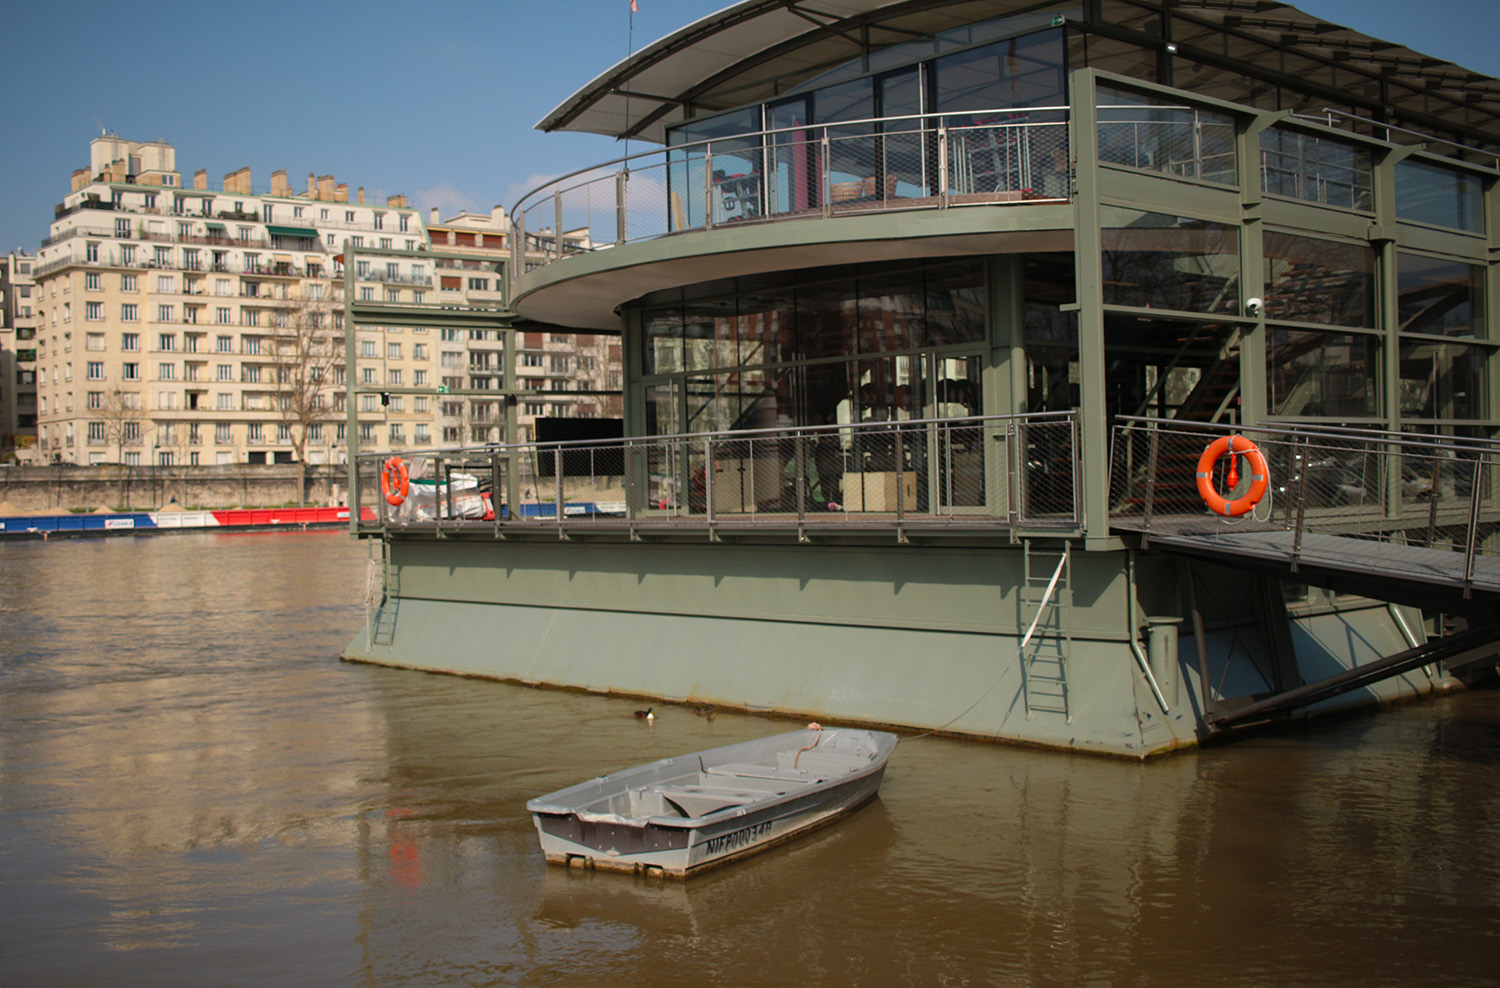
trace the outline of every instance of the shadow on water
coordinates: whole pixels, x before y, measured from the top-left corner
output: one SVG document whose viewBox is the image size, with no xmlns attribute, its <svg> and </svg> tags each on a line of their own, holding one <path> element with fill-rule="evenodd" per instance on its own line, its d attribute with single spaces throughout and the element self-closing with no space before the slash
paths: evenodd
<svg viewBox="0 0 1500 988">
<path fill-rule="evenodd" d="M 630 700 L 338 663 L 339 648 L 361 628 L 365 548 L 338 535 L 186 537 L 0 545 L 0 983 L 7 985 L 575 985 L 581 983 L 787 985 L 1491 984 L 1500 884 L 1500 799 L 1492 780 L 1500 743 L 1500 691 L 1488 690 L 1142 765 L 924 737 L 898 747 L 879 798 L 834 827 L 684 883 L 547 867 L 523 805 L 530 796 L 651 759 L 785 730 L 787 721 L 725 711 L 710 720 L 667 705 L 652 724 L 635 720 Z"/>
</svg>

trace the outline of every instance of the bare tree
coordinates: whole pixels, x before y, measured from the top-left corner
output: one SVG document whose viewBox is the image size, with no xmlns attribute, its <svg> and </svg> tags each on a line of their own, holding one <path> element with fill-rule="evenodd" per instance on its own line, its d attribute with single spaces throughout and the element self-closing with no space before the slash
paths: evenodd
<svg viewBox="0 0 1500 988">
<path fill-rule="evenodd" d="M 91 411 L 103 424 L 105 441 L 116 448 L 116 462 L 123 462 L 123 446 L 128 443 L 133 445 L 141 441 L 146 430 L 142 428 L 146 415 L 139 393 L 116 388 L 104 393 L 100 407 Z"/>
<path fill-rule="evenodd" d="M 304 285 L 304 294 L 296 304 L 276 313 L 271 345 L 275 392 L 273 398 L 282 424 L 289 431 L 297 464 L 299 501 L 306 504 L 306 452 L 310 429 L 313 425 L 336 418 L 332 396 L 335 386 L 335 369 L 343 365 L 343 332 L 337 327 L 333 300 L 312 296 L 321 285 Z"/>
</svg>

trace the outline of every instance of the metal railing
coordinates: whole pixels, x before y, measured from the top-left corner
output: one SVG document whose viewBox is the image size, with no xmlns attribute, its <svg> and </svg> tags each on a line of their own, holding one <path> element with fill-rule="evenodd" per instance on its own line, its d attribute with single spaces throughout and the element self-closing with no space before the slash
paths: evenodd
<svg viewBox="0 0 1500 988">
<path fill-rule="evenodd" d="M 1290 533 L 1290 561 L 1295 569 L 1307 534 L 1335 535 L 1363 540 L 1370 567 L 1379 566 L 1383 553 L 1393 555 L 1413 546 L 1463 553 L 1465 579 L 1471 581 L 1476 558 L 1500 555 L 1500 510 L 1495 479 L 1500 468 L 1500 443 L 1477 439 L 1322 426 L 1235 427 L 1122 417 L 1114 429 L 1110 466 L 1111 525 L 1135 529 L 1149 536 L 1210 530 L 1214 526 L 1241 525 L 1250 530 L 1281 530 Z M 1230 520 L 1209 511 L 1198 487 L 1199 462 L 1209 444 L 1230 433 L 1252 441 L 1264 456 L 1269 473 L 1267 494 L 1246 514 Z M 1237 484 L 1229 487 L 1229 456 L 1221 456 L 1207 473 L 1212 489 L 1230 502 L 1247 495 L 1254 480 L 1242 454 L 1236 462 Z"/>
<path fill-rule="evenodd" d="M 512 263 L 521 271 L 521 251 L 541 251 L 541 257 L 527 257 L 532 268 L 560 257 L 730 223 L 843 215 L 852 213 L 1045 200 L 1067 201 L 1072 193 L 1067 107 L 1001 108 L 960 114 L 921 114 L 772 129 L 672 146 L 617 159 L 572 173 L 525 194 L 513 211 Z"/>
<path fill-rule="evenodd" d="M 410 477 L 410 492 L 398 506 L 381 496 L 379 473 L 388 455 L 361 456 L 361 505 L 376 507 L 380 525 L 398 528 L 508 528 L 788 527 L 912 529 L 927 528 L 1036 528 L 1067 533 L 1081 529 L 1077 415 L 1070 413 L 954 418 L 630 438 L 601 442 L 534 443 L 403 453 Z"/>
</svg>

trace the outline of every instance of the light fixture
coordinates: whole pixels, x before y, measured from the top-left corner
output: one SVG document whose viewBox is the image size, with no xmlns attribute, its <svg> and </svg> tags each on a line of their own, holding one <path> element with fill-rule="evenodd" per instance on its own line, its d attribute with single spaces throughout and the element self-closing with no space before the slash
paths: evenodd
<svg viewBox="0 0 1500 988">
<path fill-rule="evenodd" d="M 1165 48 L 1166 52 L 1170 54 L 1175 54 L 1178 50 L 1175 43 L 1166 43 Z"/>
</svg>

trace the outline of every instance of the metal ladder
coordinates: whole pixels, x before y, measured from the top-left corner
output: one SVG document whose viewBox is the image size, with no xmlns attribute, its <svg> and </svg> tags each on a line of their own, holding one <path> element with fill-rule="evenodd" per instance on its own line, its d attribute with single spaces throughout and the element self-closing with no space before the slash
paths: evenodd
<svg viewBox="0 0 1500 988">
<path fill-rule="evenodd" d="M 1071 586 L 1071 545 L 1066 542 L 1060 552 L 1036 550 L 1029 538 L 1023 544 L 1024 578 L 1020 588 L 1019 601 L 1021 638 L 1018 650 L 1022 673 L 1022 682 L 1027 720 L 1037 711 L 1063 714 L 1071 722 L 1067 676 L 1067 662 L 1071 649 L 1071 616 L 1073 605 Z"/>
<path fill-rule="evenodd" d="M 372 549 L 378 545 L 378 558 L 373 550 L 367 563 L 366 606 L 366 638 L 367 648 L 375 644 L 390 645 L 394 638 L 397 604 L 399 599 L 399 582 L 398 571 L 391 564 L 385 539 L 371 540 Z"/>
</svg>

